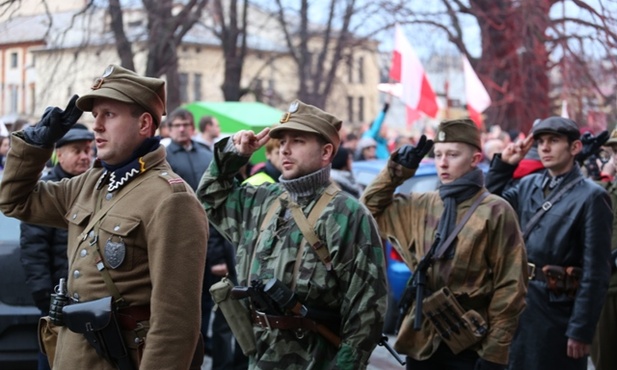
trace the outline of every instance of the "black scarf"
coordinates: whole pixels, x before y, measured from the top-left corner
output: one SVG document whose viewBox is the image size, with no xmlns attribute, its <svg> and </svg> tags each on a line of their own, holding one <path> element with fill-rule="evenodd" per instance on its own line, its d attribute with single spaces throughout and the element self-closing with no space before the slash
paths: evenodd
<svg viewBox="0 0 617 370">
<path fill-rule="evenodd" d="M 97 187 L 98 188 L 108 181 L 108 191 L 112 192 L 124 186 L 139 174 L 145 171 L 145 163 L 139 163 L 142 157 L 158 148 L 160 144 L 160 137 L 157 136 L 148 138 L 138 147 L 126 161 L 117 165 L 113 165 L 100 161 L 105 170 Z"/>
<path fill-rule="evenodd" d="M 439 189 L 439 194 L 444 204 L 444 211 L 439 222 L 437 232 L 440 239 L 437 249 L 443 244 L 455 227 L 456 223 L 457 209 L 457 205 L 469 199 L 479 192 L 484 183 L 484 176 L 480 169 L 476 168 L 448 184 L 442 184 Z M 452 258 L 454 254 L 454 242 L 445 255 L 445 258 Z"/>
</svg>

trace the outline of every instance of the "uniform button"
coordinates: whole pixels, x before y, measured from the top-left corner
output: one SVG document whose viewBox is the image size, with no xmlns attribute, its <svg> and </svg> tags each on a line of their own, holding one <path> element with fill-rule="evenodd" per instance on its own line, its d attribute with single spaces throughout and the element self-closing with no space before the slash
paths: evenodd
<svg viewBox="0 0 617 370">
<path fill-rule="evenodd" d="M 109 200 L 108 201 L 112 199 L 113 195 L 112 193 L 107 193 L 105 198 L 107 199 L 105 200 Z"/>
<path fill-rule="evenodd" d="M 165 176 L 169 173 L 165 172 L 160 173 L 164 176 Z"/>
<path fill-rule="evenodd" d="M 73 221 L 74 220 L 77 218 L 77 214 L 73 214 L 72 217 Z"/>
<path fill-rule="evenodd" d="M 79 270 L 75 270 L 73 273 L 73 277 L 76 279 L 80 277 L 81 275 L 80 271 Z"/>
<path fill-rule="evenodd" d="M 86 257 L 88 253 L 86 249 L 82 249 L 80 252 L 80 256 L 82 257 Z"/>
<path fill-rule="evenodd" d="M 92 239 L 94 236 L 94 231 L 90 231 L 88 235 L 88 237 Z"/>
<path fill-rule="evenodd" d="M 76 291 L 73 295 L 73 297 L 75 300 L 79 300 L 80 297 L 78 293 Z"/>
<path fill-rule="evenodd" d="M 116 225 L 115 227 L 114 225 L 114 231 L 119 231 L 120 229 L 120 225 Z"/>
</svg>

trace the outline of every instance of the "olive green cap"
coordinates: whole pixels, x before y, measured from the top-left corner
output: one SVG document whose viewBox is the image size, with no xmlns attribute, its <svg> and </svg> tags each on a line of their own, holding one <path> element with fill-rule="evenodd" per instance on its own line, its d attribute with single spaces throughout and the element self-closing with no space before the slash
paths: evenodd
<svg viewBox="0 0 617 370">
<path fill-rule="evenodd" d="M 337 151 L 340 144 L 340 137 L 338 132 L 342 125 L 342 121 L 336 117 L 314 106 L 306 104 L 298 100 L 296 100 L 290 104 L 288 111 L 283 115 L 278 124 L 275 124 L 268 134 L 273 138 L 280 138 L 283 130 L 291 130 L 300 131 L 318 134 L 334 146 L 335 152 Z"/>
<path fill-rule="evenodd" d="M 438 128 L 438 132 L 434 141 L 435 143 L 458 142 L 466 143 L 475 147 L 481 150 L 481 134 L 476 124 L 470 119 L 457 119 L 453 120 L 449 120 L 441 122 Z"/>
<path fill-rule="evenodd" d="M 165 83 L 162 79 L 141 76 L 132 71 L 114 64 L 108 66 L 100 77 L 96 78 L 91 88 L 93 92 L 83 95 L 77 101 L 77 107 L 84 111 L 92 111 L 93 100 L 97 98 L 106 98 L 130 104 L 137 104 L 143 108 L 152 115 L 156 125 L 160 125 L 162 115 L 166 114 L 166 100 Z"/>
</svg>

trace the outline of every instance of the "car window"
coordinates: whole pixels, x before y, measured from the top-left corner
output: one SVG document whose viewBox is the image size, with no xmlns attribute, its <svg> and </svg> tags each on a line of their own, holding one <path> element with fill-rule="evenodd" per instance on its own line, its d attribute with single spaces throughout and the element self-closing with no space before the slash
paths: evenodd
<svg viewBox="0 0 617 370">
<path fill-rule="evenodd" d="M 14 218 L 8 217 L 1 213 L 0 214 L 0 242 L 16 241 L 19 240 L 20 232 L 20 221 Z"/>
</svg>

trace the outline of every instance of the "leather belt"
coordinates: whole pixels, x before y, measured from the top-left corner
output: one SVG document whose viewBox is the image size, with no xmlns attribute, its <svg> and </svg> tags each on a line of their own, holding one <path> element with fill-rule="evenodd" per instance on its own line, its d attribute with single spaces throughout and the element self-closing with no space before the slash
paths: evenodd
<svg viewBox="0 0 617 370">
<path fill-rule="evenodd" d="M 117 311 L 117 316 L 118 323 L 123 330 L 134 330 L 139 326 L 138 322 L 146 321 L 150 319 L 150 305 L 141 305 L 139 306 L 131 306 L 122 308 Z"/>
<path fill-rule="evenodd" d="M 317 331 L 317 325 L 315 321 L 303 317 L 293 316 L 284 316 L 268 315 L 262 312 L 253 310 L 252 313 L 252 320 L 254 325 L 262 328 L 287 330 L 304 329 L 313 331 Z"/>
</svg>

